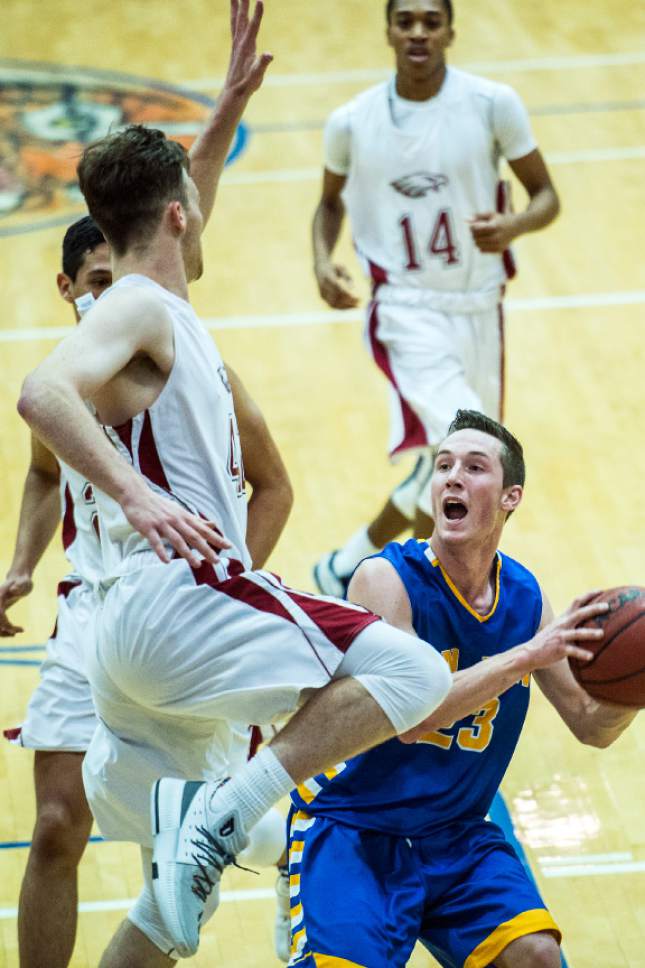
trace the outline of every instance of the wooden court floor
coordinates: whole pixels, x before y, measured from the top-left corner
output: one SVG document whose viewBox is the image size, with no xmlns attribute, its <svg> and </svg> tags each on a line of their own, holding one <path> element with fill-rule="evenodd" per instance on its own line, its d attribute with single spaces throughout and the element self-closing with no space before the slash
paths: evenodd
<svg viewBox="0 0 645 968">
<path fill-rule="evenodd" d="M 521 273 L 508 292 L 508 423 L 526 445 L 529 477 L 524 506 L 508 527 L 503 548 L 534 568 L 558 609 L 587 588 L 645 582 L 644 442 L 645 360 L 643 231 L 645 136 L 645 7 L 622 0 L 457 3 L 453 62 L 513 85 L 523 97 L 563 199 L 563 214 L 554 227 L 517 245 Z M 318 193 L 323 120 L 333 108 L 385 74 L 391 62 L 383 38 L 382 4 L 376 0 L 267 0 L 265 46 L 276 55 L 267 84 L 247 111 L 248 144 L 226 173 L 205 239 L 207 271 L 192 293 L 196 308 L 211 324 L 225 359 L 236 368 L 267 414 L 296 487 L 295 511 L 270 565 L 292 583 L 311 588 L 311 563 L 371 515 L 401 472 L 385 463 L 386 397 L 384 384 L 363 351 L 359 313 L 342 317 L 325 310 L 314 287 L 309 258 L 309 223 Z M 540 696 L 535 695 L 523 738 L 503 787 L 519 838 L 548 904 L 563 930 L 570 968 L 645 968 L 645 720 L 639 721 L 611 749 L 599 752 L 579 746 Z M 73 66 L 145 77 L 214 97 L 225 68 L 227 9 L 226 2 L 144 3 L 3 0 L 0 82 L 17 60 L 54 64 L 63 77 Z M 18 110 L 4 99 L 0 88 L 0 351 L 4 374 L 0 392 L 0 571 L 9 566 L 28 451 L 28 436 L 14 409 L 21 381 L 72 320 L 55 287 L 61 233 L 81 209 L 72 197 L 35 191 L 23 207 L 12 208 L 10 179 L 1 180 Z M 273 965 L 271 875 L 232 873 L 223 885 L 228 894 L 191 965 L 263 968 Z M 34 818 L 30 753 L 0 745 L 0 966 L 18 966 L 15 912 L 27 848 Z M 91 968 L 139 887 L 138 851 L 127 844 L 91 844 L 80 867 L 80 930 L 72 965 Z M 54 620 L 54 587 L 66 568 L 58 548 L 52 548 L 37 571 L 35 592 L 14 611 L 26 632 L 13 642 L 0 642 L 0 726 L 19 722 L 37 676 L 38 650 L 6 651 L 8 647 L 43 644 Z M 60 162 L 54 141 L 51 157 L 39 161 L 51 173 Z M 434 962 L 418 950 L 410 964 L 422 968 Z M 348 238 L 340 254 L 357 273 Z"/>
</svg>

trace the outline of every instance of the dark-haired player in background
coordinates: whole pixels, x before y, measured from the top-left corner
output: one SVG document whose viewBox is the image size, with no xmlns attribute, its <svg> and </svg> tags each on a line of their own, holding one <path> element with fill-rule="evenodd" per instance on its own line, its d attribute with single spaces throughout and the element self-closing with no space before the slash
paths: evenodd
<svg viewBox="0 0 645 968">
<path fill-rule="evenodd" d="M 438 451 L 432 482 L 433 535 L 430 540 L 393 543 L 358 567 L 349 586 L 348 599 L 380 611 L 391 624 L 418 635 L 444 656 L 455 676 L 454 689 L 432 717 L 406 737 L 409 746 L 393 740 L 301 786 L 293 796 L 290 869 L 296 891 L 292 901 L 292 963 L 300 968 L 329 963 L 380 968 L 403 968 L 419 938 L 444 968 L 560 968 L 559 930 L 502 831 L 485 818 L 519 739 L 529 701 L 530 672 L 571 731 L 584 743 L 605 748 L 629 725 L 636 711 L 594 701 L 575 681 L 566 658 L 552 664 L 535 661 L 549 639 L 563 636 L 582 645 L 598 632 L 575 627 L 587 618 L 607 610 L 581 597 L 558 620 L 532 573 L 497 549 L 505 522 L 522 500 L 525 471 L 521 445 L 504 427 L 479 412 L 459 411 Z M 472 715 L 445 716 L 463 703 L 464 669 L 480 674 L 469 682 Z M 435 729 L 438 717 L 456 720 L 447 728 Z M 331 884 L 343 884 L 343 891 L 329 890 Z"/>
<path fill-rule="evenodd" d="M 318 587 L 326 594 L 342 595 L 357 563 L 414 524 L 414 534 L 423 538 L 432 532 L 429 483 L 433 453 L 458 407 L 470 407 L 501 420 L 504 358 L 502 300 L 506 280 L 514 271 L 508 247 L 516 237 L 547 226 L 557 215 L 559 202 L 521 100 L 510 87 L 446 66 L 446 51 L 454 39 L 452 0 L 389 0 L 386 6 L 387 38 L 396 58 L 396 74 L 390 80 L 368 90 L 332 113 L 325 130 L 325 165 L 322 193 L 313 221 L 314 268 L 322 298 L 333 308 L 346 309 L 358 304 L 348 271 L 331 261 L 347 209 L 357 253 L 374 292 L 366 327 L 373 358 L 391 384 L 390 458 L 409 453 L 422 454 L 412 474 L 396 488 L 377 517 L 350 537 L 343 547 L 320 558 L 313 572 Z M 511 213 L 505 185 L 499 178 L 499 162 L 504 157 L 530 197 L 525 211 Z"/>
</svg>

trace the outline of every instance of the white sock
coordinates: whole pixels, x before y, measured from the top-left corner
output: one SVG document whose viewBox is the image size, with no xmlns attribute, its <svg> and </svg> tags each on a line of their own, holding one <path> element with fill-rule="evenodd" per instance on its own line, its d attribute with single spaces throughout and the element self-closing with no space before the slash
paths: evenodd
<svg viewBox="0 0 645 968">
<path fill-rule="evenodd" d="M 209 808 L 219 814 L 234 809 L 238 810 L 245 829 L 248 832 L 270 808 L 293 789 L 295 784 L 269 746 L 264 747 L 227 782 L 220 786 L 216 783 L 209 784 L 213 791 Z"/>
<path fill-rule="evenodd" d="M 353 535 L 337 553 L 333 563 L 333 568 L 337 575 L 344 577 L 351 575 L 359 562 L 365 558 L 381 550 L 369 540 L 367 527 L 363 527 Z"/>
</svg>

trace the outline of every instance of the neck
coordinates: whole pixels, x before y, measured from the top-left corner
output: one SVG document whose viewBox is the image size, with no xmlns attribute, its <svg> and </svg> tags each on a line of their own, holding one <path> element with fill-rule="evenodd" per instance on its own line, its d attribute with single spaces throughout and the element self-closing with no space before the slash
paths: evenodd
<svg viewBox="0 0 645 968">
<path fill-rule="evenodd" d="M 396 77 L 396 92 L 401 97 L 413 101 L 422 101 L 427 100 L 437 95 L 443 84 L 446 74 L 446 65 L 443 61 L 428 75 L 421 78 L 415 77 L 406 72 L 398 71 Z"/>
<path fill-rule="evenodd" d="M 478 546 L 453 546 L 445 544 L 440 538 L 433 536 L 430 541 L 432 552 L 466 601 L 480 614 L 486 614 L 490 609 L 494 595 L 494 567 L 497 548 L 497 542 L 488 541 Z"/>
<path fill-rule="evenodd" d="M 184 300 L 188 301 L 188 293 L 186 273 L 180 249 L 164 250 L 156 247 L 143 250 L 132 249 L 120 257 L 113 256 L 113 277 L 115 281 L 129 274 L 138 274 L 148 277 L 166 289 Z"/>
</svg>

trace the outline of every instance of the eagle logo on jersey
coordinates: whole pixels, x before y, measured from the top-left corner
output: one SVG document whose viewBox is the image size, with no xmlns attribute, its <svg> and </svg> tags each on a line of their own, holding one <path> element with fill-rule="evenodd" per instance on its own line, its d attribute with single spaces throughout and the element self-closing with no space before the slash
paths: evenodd
<svg viewBox="0 0 645 968">
<path fill-rule="evenodd" d="M 446 175 L 440 173 L 436 174 L 425 172 L 417 172 L 405 176 L 390 183 L 393 188 L 398 192 L 409 198 L 417 198 L 424 197 L 430 192 L 438 192 L 450 182 Z"/>
</svg>

